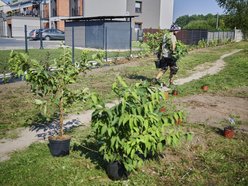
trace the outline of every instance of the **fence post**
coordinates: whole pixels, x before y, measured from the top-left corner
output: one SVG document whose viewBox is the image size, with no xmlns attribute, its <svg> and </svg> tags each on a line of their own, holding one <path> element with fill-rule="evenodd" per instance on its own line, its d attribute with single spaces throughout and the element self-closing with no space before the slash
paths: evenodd
<svg viewBox="0 0 248 186">
<path fill-rule="evenodd" d="M 74 58 L 75 60 L 74 56 L 75 52 L 74 51 L 75 44 L 74 46 L 74 26 L 72 26 L 72 62 L 74 65 Z"/>
<path fill-rule="evenodd" d="M 105 27 L 105 51 L 106 63 L 107 61 L 108 56 L 107 51 L 107 46 L 108 48 L 107 41 L 107 27 Z"/>
<path fill-rule="evenodd" d="M 132 31 L 131 18 L 130 19 L 130 57 L 132 57 Z M 139 30 L 139 29 L 138 28 L 138 30 Z M 139 37 L 139 36 L 138 35 L 138 37 Z"/>
<path fill-rule="evenodd" d="M 27 25 L 24 25 L 25 39 L 25 52 L 28 53 L 28 49 L 27 38 Z"/>
<path fill-rule="evenodd" d="M 40 41 L 40 49 L 44 49 L 43 44 L 43 39 L 42 41 L 43 37 L 42 39 L 42 33 L 41 29 L 39 29 L 39 33 Z"/>
</svg>

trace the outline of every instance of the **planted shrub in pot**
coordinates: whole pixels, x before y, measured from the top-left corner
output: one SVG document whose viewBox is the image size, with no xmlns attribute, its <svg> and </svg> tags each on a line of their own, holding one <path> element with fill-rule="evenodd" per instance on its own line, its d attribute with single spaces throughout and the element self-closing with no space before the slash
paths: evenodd
<svg viewBox="0 0 248 186">
<path fill-rule="evenodd" d="M 178 86 L 174 85 L 170 85 L 171 90 L 172 88 L 171 94 L 174 96 L 178 96 L 180 91 L 179 90 Z"/>
<path fill-rule="evenodd" d="M 173 97 L 174 96 L 177 96 L 179 94 L 178 90 L 174 89 L 172 92 Z"/>
<path fill-rule="evenodd" d="M 202 90 L 206 92 L 206 90 L 207 92 L 209 88 L 207 84 L 204 84 L 201 88 Z"/>
<path fill-rule="evenodd" d="M 230 126 L 228 126 L 224 128 L 224 136 L 227 138 L 232 139 L 234 136 L 234 127 Z"/>
<path fill-rule="evenodd" d="M 59 118 L 59 129 L 58 136 L 49 136 L 49 146 L 52 156 L 63 156 L 69 154 L 70 140 L 70 136 L 65 135 L 63 127 L 64 118 L 64 114 L 67 108 L 69 108 L 74 103 L 78 101 L 83 101 L 87 98 L 88 94 L 87 89 L 81 90 L 73 90 L 68 86 L 75 82 L 78 76 L 81 72 L 85 72 L 88 68 L 87 62 L 87 58 L 84 57 L 73 65 L 70 51 L 65 49 L 63 54 L 61 55 L 59 59 L 54 59 L 51 63 L 47 61 L 44 63 L 39 62 L 30 58 L 27 54 L 21 53 L 11 52 L 10 58 L 9 62 L 10 70 L 18 76 L 24 76 L 26 81 L 30 85 L 31 91 L 40 98 L 35 100 L 35 103 L 45 109 L 43 113 L 45 117 L 50 117 L 47 113 L 48 107 L 55 107 L 58 112 Z"/>
<path fill-rule="evenodd" d="M 177 142 L 184 134 L 174 129 L 176 128 L 176 118 L 182 117 L 182 115 L 175 111 L 174 112 L 166 106 L 166 112 L 160 112 L 160 110 L 166 103 L 164 93 L 155 87 L 149 87 L 149 83 L 145 82 L 137 83 L 129 87 L 123 80 L 121 77 L 117 77 L 117 81 L 113 84 L 112 89 L 120 99 L 120 103 L 110 108 L 106 107 L 104 102 L 97 95 L 92 95 L 92 102 L 93 100 L 95 110 L 92 114 L 92 127 L 95 133 L 96 138 L 101 145 L 99 151 L 105 160 L 110 163 L 107 169 L 108 176 L 112 179 L 126 179 L 129 173 L 142 165 L 144 160 L 149 156 L 154 156 L 163 151 L 165 145 L 173 144 Z M 121 170 L 119 175 L 116 171 L 110 169 L 112 163 L 116 170 Z"/>
<path fill-rule="evenodd" d="M 224 137 L 231 139 L 234 137 L 235 133 L 234 129 L 236 128 L 234 128 L 235 124 L 235 120 L 233 118 L 229 118 L 229 122 L 230 122 L 229 126 L 225 127 L 223 133 Z"/>
</svg>

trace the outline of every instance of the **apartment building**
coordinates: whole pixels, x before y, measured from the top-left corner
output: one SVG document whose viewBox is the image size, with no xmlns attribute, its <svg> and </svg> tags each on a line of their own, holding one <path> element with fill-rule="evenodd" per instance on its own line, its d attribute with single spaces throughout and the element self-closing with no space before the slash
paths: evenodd
<svg viewBox="0 0 248 186">
<path fill-rule="evenodd" d="M 24 25 L 27 25 L 27 28 L 28 32 L 34 29 L 43 28 L 48 28 L 49 26 L 49 3 L 44 0 L 39 0 L 35 1 L 31 0 L 18 0 L 17 2 L 5 4 L 1 10 L 0 8 L 0 36 L 7 37 L 24 37 L 25 33 L 24 32 Z"/>
<path fill-rule="evenodd" d="M 31 23 L 29 27 L 35 28 L 39 26 L 45 28 L 57 28 L 64 31 L 64 19 L 67 18 L 82 16 L 84 17 L 105 16 L 133 16 L 137 15 L 138 17 L 132 19 L 132 27 L 136 30 L 148 28 L 159 28 L 164 29 L 169 28 L 172 23 L 173 17 L 173 10 L 174 0 L 18 0 L 17 2 L 7 5 L 3 5 L 4 7 L 9 6 L 9 11 L 2 12 L 8 18 L 3 20 L 0 15 L 0 28 L 3 24 L 7 25 L 9 32 L 13 32 L 15 25 L 13 25 L 13 18 L 19 19 L 22 15 L 22 21 L 17 21 L 19 25 L 23 23 L 30 22 L 26 20 L 34 21 L 34 27 Z M 15 33 L 11 35 L 15 37 Z M 20 31 L 18 35 L 21 35 Z M 8 19 L 8 23 L 6 22 Z"/>
<path fill-rule="evenodd" d="M 52 28 L 58 28 L 56 29 L 64 30 L 64 23 L 63 19 L 67 17 L 83 16 L 83 8 L 84 0 L 49 0 L 50 8 L 50 12 L 49 27 Z"/>
<path fill-rule="evenodd" d="M 138 15 L 138 18 L 133 19 L 132 23 L 132 27 L 141 29 L 148 28 L 154 28 L 158 29 L 159 28 L 164 29 L 169 28 L 172 23 L 173 19 L 173 14 L 174 0 L 103 0 L 83 0 L 83 11 L 82 15 L 85 17 L 102 16 L 129 16 Z"/>
<path fill-rule="evenodd" d="M 127 13 L 130 15 L 138 15 L 138 17 L 134 18 L 133 21 L 133 27 L 136 29 L 154 28 L 155 29 L 165 29 L 170 28 L 171 25 L 173 20 L 173 14 L 174 0 L 127 0 Z"/>
</svg>

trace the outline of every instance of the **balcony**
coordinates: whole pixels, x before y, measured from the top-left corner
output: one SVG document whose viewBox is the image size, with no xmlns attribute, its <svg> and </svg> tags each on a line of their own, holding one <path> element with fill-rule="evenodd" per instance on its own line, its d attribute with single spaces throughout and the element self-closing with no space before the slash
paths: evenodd
<svg viewBox="0 0 248 186">
<path fill-rule="evenodd" d="M 34 17 L 40 17 L 40 13 L 39 10 L 33 9 L 31 10 L 26 10 L 22 12 L 18 11 L 14 10 L 16 11 L 11 11 L 7 12 L 7 17 L 14 16 L 19 16 Z M 43 12 L 42 10 L 42 18 L 44 19 L 48 19 L 49 17 L 49 12 L 44 10 Z"/>
</svg>

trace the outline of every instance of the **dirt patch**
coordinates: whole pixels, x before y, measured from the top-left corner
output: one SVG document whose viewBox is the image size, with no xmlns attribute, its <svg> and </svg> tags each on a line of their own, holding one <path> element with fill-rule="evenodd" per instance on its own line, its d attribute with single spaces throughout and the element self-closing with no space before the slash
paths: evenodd
<svg viewBox="0 0 248 186">
<path fill-rule="evenodd" d="M 208 75 L 212 75 L 216 74 L 221 71 L 224 67 L 225 65 L 224 58 L 232 55 L 236 53 L 241 51 L 241 49 L 237 49 L 239 50 L 235 50 L 230 53 L 222 55 L 215 63 L 211 64 L 211 67 L 209 68 L 210 63 L 200 65 L 196 67 L 193 71 L 195 71 L 195 69 L 201 69 L 201 71 L 197 71 L 197 72 L 193 74 L 188 77 L 175 80 L 175 82 L 177 85 L 181 85 L 185 83 L 187 83 L 193 80 L 196 80 Z"/>
<path fill-rule="evenodd" d="M 222 96 L 224 95 L 199 94 L 201 95 L 197 95 L 189 96 L 177 99 L 176 102 L 185 109 L 188 114 L 187 122 L 192 123 L 203 123 L 212 126 L 220 126 L 220 122 L 224 126 L 228 125 L 228 119 L 231 117 L 235 118 L 236 123 L 240 124 L 240 129 L 248 132 L 248 97 L 236 97 L 228 95 Z M 244 92 L 248 93 L 248 88 L 243 88 L 242 90 L 243 94 Z M 237 88 L 235 92 L 240 92 Z"/>
</svg>

